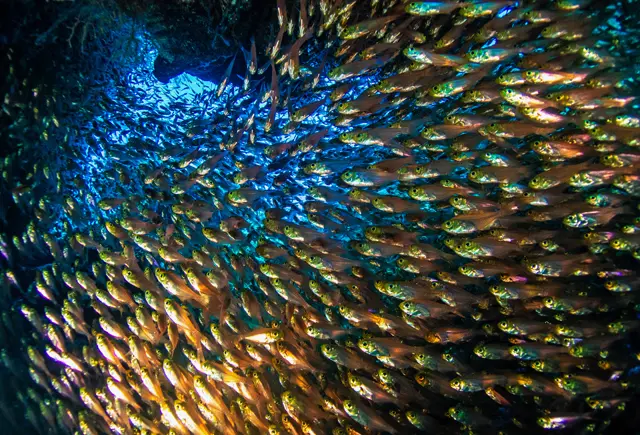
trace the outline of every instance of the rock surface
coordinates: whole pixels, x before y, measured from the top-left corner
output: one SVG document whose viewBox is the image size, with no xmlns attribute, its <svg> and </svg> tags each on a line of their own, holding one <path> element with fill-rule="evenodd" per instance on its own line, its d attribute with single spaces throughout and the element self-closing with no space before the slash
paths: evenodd
<svg viewBox="0 0 640 435">
<path fill-rule="evenodd" d="M 271 2 L 263 0 L 173 1 L 157 1 L 143 9 L 124 0 L 120 0 L 121 8 L 133 17 L 142 11 L 147 20 L 149 32 L 159 47 L 159 53 L 154 66 L 154 74 L 161 82 L 165 82 L 185 71 L 204 80 L 214 81 L 223 74 L 228 64 L 239 51 L 241 47 L 249 51 L 252 36 L 256 38 L 258 46 L 265 47 L 273 36 L 272 24 L 276 14 L 275 0 Z M 244 58 L 238 55 L 239 61 L 233 71 L 239 74 L 245 72 Z M 240 81 L 234 74 L 231 80 Z"/>
</svg>

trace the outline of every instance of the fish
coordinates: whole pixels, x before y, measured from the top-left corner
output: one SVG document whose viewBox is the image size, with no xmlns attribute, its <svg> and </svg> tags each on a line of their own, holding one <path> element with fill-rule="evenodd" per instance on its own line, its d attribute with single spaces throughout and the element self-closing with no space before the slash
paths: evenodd
<svg viewBox="0 0 640 435">
<path fill-rule="evenodd" d="M 15 19 L 34 36 L 7 41 L 0 132 L 0 370 L 7 375 L 0 391 L 0 405 L 7 432 L 158 433 L 285 433 L 303 434 L 543 431 L 601 432 L 630 425 L 624 410 L 634 403 L 639 362 L 637 305 L 640 220 L 638 216 L 640 120 L 637 114 L 638 29 L 625 1 L 613 7 L 587 0 L 529 1 L 382 1 L 274 0 L 254 26 L 239 25 L 255 15 L 243 3 L 210 10 L 211 25 L 218 27 L 207 47 L 185 39 L 141 9 L 135 21 L 114 3 L 105 2 L 88 21 L 86 9 L 47 5 L 46 21 L 27 14 Z M 210 82 L 185 74 L 163 85 L 150 74 L 182 63 L 171 47 L 178 40 L 195 57 L 193 75 L 216 74 Z M 191 16 L 185 5 L 175 5 L 175 14 Z M 45 64 L 56 68 L 56 77 L 42 72 Z M 247 62 L 235 63 L 239 46 Z M 149 35 L 159 50 L 146 50 Z M 202 19 L 188 22 L 196 34 Z M 137 21 L 152 33 L 139 35 Z"/>
<path fill-rule="evenodd" d="M 222 80 L 221 81 L 217 88 L 216 92 L 216 96 L 219 98 L 224 92 L 226 88 L 229 78 L 230 78 L 232 69 L 235 62 L 235 56 L 234 56 L 226 70 Z"/>
<path fill-rule="evenodd" d="M 424 16 L 428 16 L 444 14 L 449 14 L 460 8 L 464 7 L 467 4 L 463 3 L 435 2 L 410 2 L 405 8 L 406 12 L 413 15 Z"/>
<path fill-rule="evenodd" d="M 380 18 L 376 18 L 351 25 L 343 30 L 340 36 L 342 39 L 349 40 L 356 39 L 366 35 L 369 33 L 377 31 L 384 26 L 396 20 L 400 15 L 390 15 Z"/>
</svg>

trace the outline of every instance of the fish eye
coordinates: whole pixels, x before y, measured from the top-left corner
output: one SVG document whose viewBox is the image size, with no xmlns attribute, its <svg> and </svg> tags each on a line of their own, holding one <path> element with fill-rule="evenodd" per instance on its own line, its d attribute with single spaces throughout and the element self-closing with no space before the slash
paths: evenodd
<svg viewBox="0 0 640 435">
<path fill-rule="evenodd" d="M 453 222 L 451 221 L 447 221 L 443 223 L 443 227 L 447 229 L 451 228 L 453 226 Z"/>
<path fill-rule="evenodd" d="M 501 329 L 503 329 L 507 327 L 508 325 L 506 321 L 500 321 L 498 325 Z"/>
<path fill-rule="evenodd" d="M 469 248 L 473 247 L 472 246 L 471 242 L 465 242 L 464 245 L 464 247 Z"/>
<path fill-rule="evenodd" d="M 478 176 L 478 172 L 476 171 L 471 171 L 469 175 L 474 178 Z"/>
</svg>

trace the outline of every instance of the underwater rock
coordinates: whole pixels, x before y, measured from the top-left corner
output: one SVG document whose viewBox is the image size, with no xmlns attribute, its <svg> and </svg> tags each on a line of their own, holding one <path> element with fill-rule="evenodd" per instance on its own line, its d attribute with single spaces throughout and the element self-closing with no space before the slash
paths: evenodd
<svg viewBox="0 0 640 435">
<path fill-rule="evenodd" d="M 172 78 L 185 72 L 207 81 L 214 81 L 223 74 L 227 62 L 233 57 L 240 47 L 249 48 L 252 36 L 261 46 L 266 46 L 267 42 L 273 37 L 275 12 L 275 7 L 265 7 L 265 2 L 261 0 L 232 0 L 201 2 L 188 1 L 157 1 L 147 2 L 142 6 L 148 22 L 154 23 L 149 27 L 153 37 L 160 47 L 159 54 L 154 64 L 154 75 L 162 82 L 166 83 Z M 123 9 L 133 14 L 137 14 L 139 6 L 125 2 L 121 2 Z M 236 75 L 245 74 L 240 62 L 232 74 L 232 82 L 237 82 Z"/>
</svg>

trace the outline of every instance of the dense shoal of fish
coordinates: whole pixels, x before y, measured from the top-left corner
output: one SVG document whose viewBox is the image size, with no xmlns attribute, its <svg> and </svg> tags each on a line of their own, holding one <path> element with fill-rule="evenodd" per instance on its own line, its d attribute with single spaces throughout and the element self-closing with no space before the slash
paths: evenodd
<svg viewBox="0 0 640 435">
<path fill-rule="evenodd" d="M 1 237 L 4 296 L 13 298 L 3 309 L 0 339 L 6 384 L 18 389 L 17 401 L 9 404 L 3 392 L 4 418 L 18 409 L 38 433 L 199 434 L 531 433 L 565 429 L 574 433 L 600 433 L 624 416 L 627 404 L 637 403 L 640 230 L 640 116 L 637 111 L 638 35 L 614 4 L 586 0 L 430 2 L 303 0 L 293 6 L 279 0 L 273 41 L 268 47 L 244 46 L 217 87 L 187 100 L 144 105 L 131 87 L 120 86 L 96 106 L 75 107 L 95 120 L 79 126 L 67 124 L 57 108 L 65 95 L 44 95 L 36 108 L 26 103 L 38 93 L 37 85 L 10 74 L 2 106 L 17 133 L 30 120 L 40 126 L 37 135 L 3 160 L 2 177 L 26 223 L 24 234 Z M 247 67 L 242 87 L 231 85 L 233 64 L 246 59 Z M 52 135 L 65 139 L 49 147 L 49 159 L 29 160 Z M 129 140 L 119 143 L 109 131 L 127 129 Z"/>
</svg>

